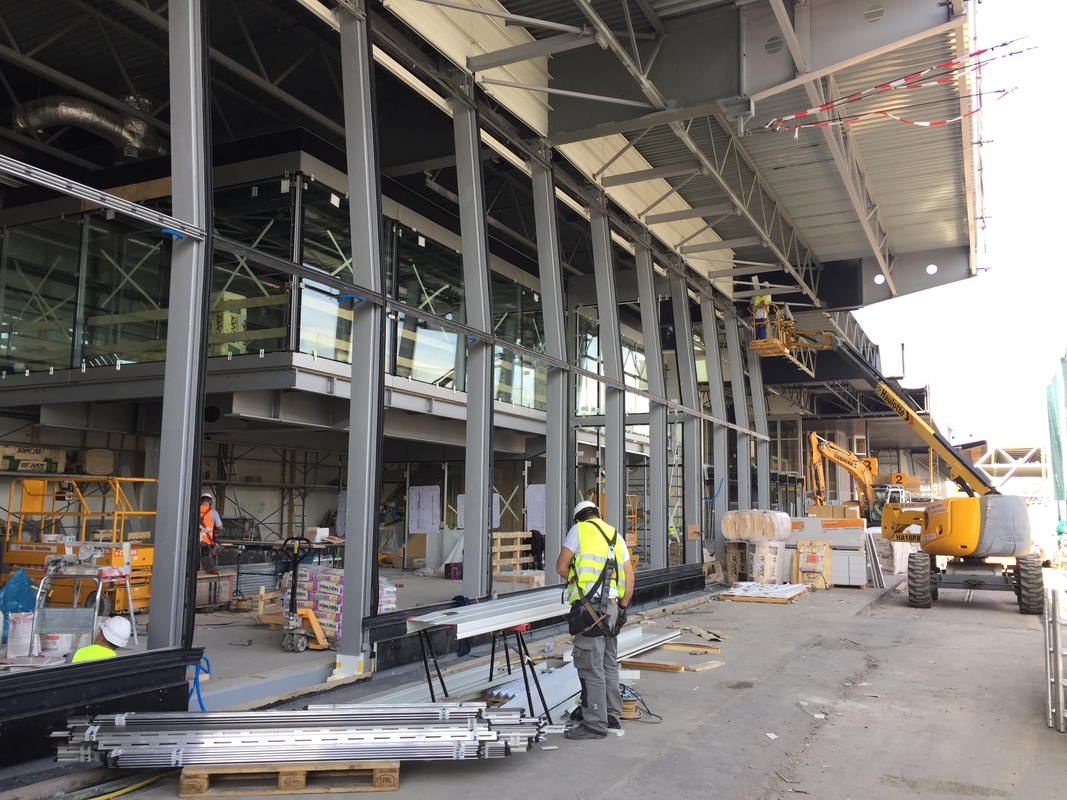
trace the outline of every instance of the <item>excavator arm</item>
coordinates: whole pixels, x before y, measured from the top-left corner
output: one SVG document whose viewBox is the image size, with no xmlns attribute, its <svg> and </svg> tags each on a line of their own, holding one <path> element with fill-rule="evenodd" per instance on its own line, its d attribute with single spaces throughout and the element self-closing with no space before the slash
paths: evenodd
<svg viewBox="0 0 1067 800">
<path fill-rule="evenodd" d="M 816 505 L 825 505 L 826 494 L 824 466 L 824 460 L 829 460 L 846 470 L 856 482 L 865 515 L 869 513 L 873 499 L 873 475 L 863 460 L 854 454 L 823 438 L 813 431 L 809 436 L 809 471 L 814 487 L 814 501 Z"/>
<path fill-rule="evenodd" d="M 986 477 L 964 458 L 946 439 L 924 420 L 884 382 L 879 382 L 876 387 L 876 394 L 922 438 L 950 468 L 950 478 L 969 496 L 981 496 L 1000 493 Z"/>
</svg>

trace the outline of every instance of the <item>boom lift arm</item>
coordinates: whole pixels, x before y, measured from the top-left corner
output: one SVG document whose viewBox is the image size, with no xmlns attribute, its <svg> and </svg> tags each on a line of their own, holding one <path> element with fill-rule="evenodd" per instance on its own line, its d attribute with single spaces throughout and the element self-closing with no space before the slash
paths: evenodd
<svg viewBox="0 0 1067 800">
<path fill-rule="evenodd" d="M 981 496 L 1000 493 L 986 477 L 971 464 L 939 433 L 927 423 L 901 398 L 884 382 L 879 382 L 876 387 L 876 394 L 926 442 L 950 468 L 950 478 L 969 496 Z"/>
</svg>

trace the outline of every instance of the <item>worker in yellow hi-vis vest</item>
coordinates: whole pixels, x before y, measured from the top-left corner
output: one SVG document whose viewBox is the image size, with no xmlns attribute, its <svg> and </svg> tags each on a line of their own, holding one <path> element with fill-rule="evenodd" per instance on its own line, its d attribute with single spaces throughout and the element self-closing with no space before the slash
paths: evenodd
<svg viewBox="0 0 1067 800">
<path fill-rule="evenodd" d="M 622 702 L 620 688 L 616 637 L 625 623 L 634 583 L 634 570 L 624 538 L 610 525 L 600 519 L 596 504 L 583 500 L 575 506 L 573 514 L 574 523 L 565 537 L 556 566 L 557 573 L 567 579 L 566 600 L 589 610 L 592 623 L 574 632 L 574 661 L 582 687 L 582 705 L 571 714 L 571 720 L 582 720 L 563 734 L 570 739 L 604 739 L 612 728 L 621 728 Z"/>
</svg>

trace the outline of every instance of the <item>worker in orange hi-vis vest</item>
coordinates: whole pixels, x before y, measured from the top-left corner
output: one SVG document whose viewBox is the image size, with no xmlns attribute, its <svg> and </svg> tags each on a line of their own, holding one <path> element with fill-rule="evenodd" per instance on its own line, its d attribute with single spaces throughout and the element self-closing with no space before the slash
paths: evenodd
<svg viewBox="0 0 1067 800">
<path fill-rule="evenodd" d="M 217 548 L 216 539 L 223 529 L 221 517 L 213 507 L 214 498 L 209 492 L 203 492 L 200 499 L 199 540 L 199 552 L 200 570 L 210 574 L 218 574 L 216 559 L 216 552 Z"/>
</svg>

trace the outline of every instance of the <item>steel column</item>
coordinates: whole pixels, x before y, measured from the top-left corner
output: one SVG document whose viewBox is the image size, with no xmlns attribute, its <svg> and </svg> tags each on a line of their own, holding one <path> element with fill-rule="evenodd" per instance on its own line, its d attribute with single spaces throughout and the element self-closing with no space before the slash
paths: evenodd
<svg viewBox="0 0 1067 800">
<path fill-rule="evenodd" d="M 464 284 L 464 296 L 467 312 L 467 324 L 477 332 L 485 332 L 486 340 L 472 334 L 467 340 L 467 422 L 466 429 L 464 531 L 464 565 L 463 594 L 468 597 L 484 597 L 488 592 L 488 543 L 492 522 L 493 357 L 494 347 L 490 339 L 493 327 L 490 293 L 487 220 L 477 114 L 470 97 L 456 95 L 452 100 Z"/>
<path fill-rule="evenodd" d="M 154 535 L 155 558 L 169 568 L 154 571 L 150 599 L 153 621 L 148 632 L 148 649 L 192 646 L 197 538 L 194 522 L 199 501 L 207 338 L 205 311 L 209 307 L 212 258 L 212 193 L 207 81 L 206 33 L 203 0 L 176 0 L 169 6 L 169 52 L 172 200 L 174 216 L 204 231 L 204 241 L 189 237 L 175 240 L 171 256 L 169 317 L 164 378 L 157 513 Z"/>
<path fill-rule="evenodd" d="M 648 560 L 652 570 L 667 567 L 668 492 L 667 431 L 668 406 L 663 402 L 650 401 L 649 416 L 649 472 L 650 502 Z M 649 392 L 666 400 L 666 385 L 663 366 L 662 340 L 660 330 L 659 299 L 655 290 L 655 276 L 651 252 L 647 246 L 638 243 L 635 248 L 642 331 L 645 353 L 645 363 Z"/>
<path fill-rule="evenodd" d="M 685 413 L 682 423 L 683 429 L 683 529 L 680 533 L 683 537 L 686 564 L 702 561 L 702 539 L 690 540 L 688 533 L 691 524 L 702 528 L 703 476 L 702 420 L 698 415 L 702 410 L 697 388 L 695 353 L 692 336 L 692 324 L 687 283 L 684 277 L 673 272 L 670 279 L 672 305 L 674 318 L 679 387 L 683 406 L 697 413 Z"/>
<path fill-rule="evenodd" d="M 604 367 L 604 377 L 620 384 L 624 381 L 621 347 L 621 337 L 614 269 L 611 245 L 609 217 L 601 207 L 591 207 L 589 211 L 597 298 L 599 351 Z M 608 385 L 605 390 L 604 455 L 604 494 L 603 511 L 606 521 L 621 529 L 625 516 L 625 461 L 624 438 L 625 434 L 624 391 Z"/>
<path fill-rule="evenodd" d="M 359 671 L 359 659 L 369 651 L 362 620 L 377 612 L 377 532 L 384 417 L 383 375 L 385 332 L 385 307 L 355 298 L 353 314 L 346 515 L 346 583 L 350 590 L 342 601 L 342 613 L 347 621 L 339 647 L 337 674 L 343 677 Z M 378 153 L 373 106 L 373 81 L 370 36 L 365 16 L 357 16 L 343 7 L 339 9 L 342 79 L 344 98 L 348 185 L 354 283 L 384 294 L 384 257 L 382 248 Z"/>
<path fill-rule="evenodd" d="M 749 380 L 751 391 L 754 431 L 762 436 L 754 437 L 755 443 L 757 490 L 756 502 L 758 508 L 767 510 L 771 509 L 770 488 L 770 447 L 766 400 L 762 378 L 761 357 L 753 350 L 747 348 Z"/>
<path fill-rule="evenodd" d="M 741 323 L 736 316 L 728 315 L 725 321 L 725 330 L 734 412 L 734 421 L 738 427 L 737 434 L 737 509 L 742 510 L 752 509 L 751 474 L 751 436 L 749 432 L 748 396 L 744 378 L 745 364 L 741 346 L 740 335 Z"/>
<path fill-rule="evenodd" d="M 573 436 L 569 435 L 571 413 L 570 374 L 567 370 L 549 367 L 547 378 L 545 521 L 545 551 L 546 559 L 545 580 L 547 584 L 558 583 L 561 579 L 549 565 L 561 548 L 573 498 L 567 494 L 572 483 L 567 476 L 573 473 L 575 457 Z M 533 193 L 546 355 L 564 362 L 568 361 L 561 261 L 559 251 L 558 225 L 555 202 L 555 185 L 551 166 L 533 159 L 530 163 Z"/>
<path fill-rule="evenodd" d="M 719 531 L 722 519 L 729 508 L 729 497 L 728 429 L 723 425 L 712 423 L 712 484 L 711 489 L 713 498 L 715 555 L 717 563 L 722 564 L 725 558 L 724 541 Z M 704 298 L 701 303 L 702 328 L 705 346 L 705 360 L 708 383 L 708 392 L 713 416 L 719 419 L 726 419 L 726 409 L 721 349 L 716 311 L 711 298 Z"/>
</svg>

